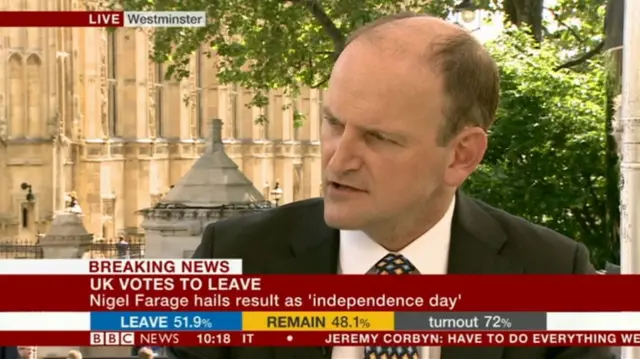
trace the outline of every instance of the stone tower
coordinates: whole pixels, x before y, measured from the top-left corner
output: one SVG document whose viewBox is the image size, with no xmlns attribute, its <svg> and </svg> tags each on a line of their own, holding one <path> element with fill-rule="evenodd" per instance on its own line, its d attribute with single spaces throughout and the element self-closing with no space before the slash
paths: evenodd
<svg viewBox="0 0 640 359">
<path fill-rule="evenodd" d="M 142 226 L 146 234 L 145 258 L 189 258 L 200 242 L 202 233 L 207 224 L 233 216 L 269 209 L 270 205 L 262 194 L 240 170 L 233 160 L 226 154 L 222 140 L 222 120 L 213 119 L 211 137 L 204 153 L 168 193 L 152 208 L 142 210 L 143 219 Z"/>
<path fill-rule="evenodd" d="M 319 90 L 303 89 L 295 99 L 283 90 L 273 90 L 268 94 L 269 102 L 265 108 L 246 107 L 253 95 L 252 91 L 237 85 L 220 83 L 217 77 L 218 59 L 206 53 L 212 49 L 203 48 L 193 54 L 189 77 L 180 81 L 165 79 L 166 65 L 152 62 L 149 56 L 153 49 L 150 32 L 141 29 L 123 28 L 108 32 L 102 28 L 0 28 L 0 173 L 0 243 L 5 239 L 34 240 L 37 233 L 47 233 L 54 214 L 63 209 L 65 193 L 75 192 L 82 207 L 84 227 L 97 238 L 109 238 L 143 236 L 140 226 L 142 219 L 136 212 L 142 208 L 151 208 L 181 179 L 204 152 L 209 131 L 205 119 L 220 118 L 225 120 L 222 136 L 227 155 L 262 193 L 268 193 L 278 178 L 283 192 L 281 204 L 320 195 L 319 135 L 322 94 Z M 100 10 L 99 0 L 0 0 L 0 10 L 62 10 L 67 11 Z M 294 127 L 294 118 L 301 113 L 306 119 L 301 127 Z M 28 200 L 22 184 L 26 184 L 33 194 L 33 200 Z M 261 116 L 269 120 L 262 125 L 254 121 Z"/>
<path fill-rule="evenodd" d="M 56 214 L 53 220 L 48 232 L 42 239 L 40 244 L 43 249 L 44 258 L 58 259 L 81 258 L 88 252 L 93 241 L 93 235 L 88 232 L 84 226 L 81 216 L 67 211 Z"/>
</svg>

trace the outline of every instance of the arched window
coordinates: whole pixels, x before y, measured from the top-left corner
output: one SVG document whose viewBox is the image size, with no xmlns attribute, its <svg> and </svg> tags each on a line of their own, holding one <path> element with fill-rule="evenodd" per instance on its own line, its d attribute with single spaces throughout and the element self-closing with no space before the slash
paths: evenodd
<svg viewBox="0 0 640 359">
<path fill-rule="evenodd" d="M 108 47 L 108 111 L 109 135 L 114 137 L 119 135 L 119 131 L 117 121 L 117 56 L 118 58 L 117 49 L 118 51 L 117 42 L 117 30 L 107 31 Z"/>
<path fill-rule="evenodd" d="M 199 48 L 196 53 L 195 64 L 195 78 L 196 82 L 195 107 L 196 112 L 195 116 L 196 126 L 195 136 L 199 138 L 203 138 L 204 112 L 204 103 L 203 98 L 204 94 L 203 83 L 204 72 L 203 63 L 203 57 L 204 55 L 201 48 Z"/>
<path fill-rule="evenodd" d="M 29 227 L 29 208 L 26 206 L 28 205 L 23 205 L 22 208 L 21 220 L 22 224 L 22 228 L 26 228 L 25 229 Z"/>
<path fill-rule="evenodd" d="M 165 72 L 163 64 L 158 63 L 154 65 L 156 70 L 155 81 L 156 81 L 155 88 L 155 106 L 156 136 L 160 138 L 164 137 L 163 118 L 163 93 Z"/>
</svg>

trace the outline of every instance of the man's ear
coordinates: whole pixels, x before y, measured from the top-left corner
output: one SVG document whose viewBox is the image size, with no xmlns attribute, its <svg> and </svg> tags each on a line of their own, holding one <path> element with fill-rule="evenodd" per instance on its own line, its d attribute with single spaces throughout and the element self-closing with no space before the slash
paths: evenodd
<svg viewBox="0 0 640 359">
<path fill-rule="evenodd" d="M 445 174 L 445 185 L 456 188 L 460 187 L 467 178 L 473 173 L 484 157 L 488 144 L 488 135 L 482 128 L 476 127 L 467 127 L 451 140 L 449 146 L 451 150 L 451 159 Z"/>
</svg>

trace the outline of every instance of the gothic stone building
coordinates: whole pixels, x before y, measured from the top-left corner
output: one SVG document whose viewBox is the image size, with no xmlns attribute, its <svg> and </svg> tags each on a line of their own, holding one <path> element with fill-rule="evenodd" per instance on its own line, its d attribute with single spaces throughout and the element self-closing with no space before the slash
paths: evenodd
<svg viewBox="0 0 640 359">
<path fill-rule="evenodd" d="M 277 179 L 283 191 L 282 203 L 320 195 L 319 134 L 321 93 L 316 90 L 304 90 L 299 98 L 291 99 L 278 90 L 270 93 L 270 105 L 262 109 L 245 107 L 252 95 L 251 91 L 232 85 L 221 85 L 216 78 L 216 59 L 205 57 L 201 51 L 193 55 L 190 78 L 180 82 L 163 80 L 164 67 L 148 60 L 151 47 L 147 32 L 137 29 L 120 29 L 111 33 L 99 28 L 0 28 L 0 238 L 32 239 L 38 233 L 45 233 L 54 213 L 63 208 L 65 193 L 75 192 L 84 215 L 86 229 L 98 237 L 111 238 L 119 234 L 138 235 L 142 218 L 135 212 L 154 205 L 187 171 L 204 150 L 212 118 L 222 118 L 224 145 L 227 153 L 258 189 L 265 191 L 265 198 Z M 0 10 L 84 10 L 69 0 L 0 0 Z M 303 127 L 293 128 L 293 108 L 308 116 Z M 268 118 L 268 125 L 256 124 L 254 120 L 263 113 Z M 192 99 L 185 105 L 184 97 Z"/>
</svg>

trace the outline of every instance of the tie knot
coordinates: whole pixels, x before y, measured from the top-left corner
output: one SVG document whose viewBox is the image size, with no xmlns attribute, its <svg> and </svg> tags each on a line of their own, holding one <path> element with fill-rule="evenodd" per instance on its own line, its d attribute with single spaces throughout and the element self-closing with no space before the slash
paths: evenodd
<svg viewBox="0 0 640 359">
<path fill-rule="evenodd" d="M 385 275 L 393 275 L 410 274 L 416 272 L 416 268 L 407 258 L 400 254 L 388 254 L 379 261 L 375 266 L 376 274 Z"/>
</svg>

